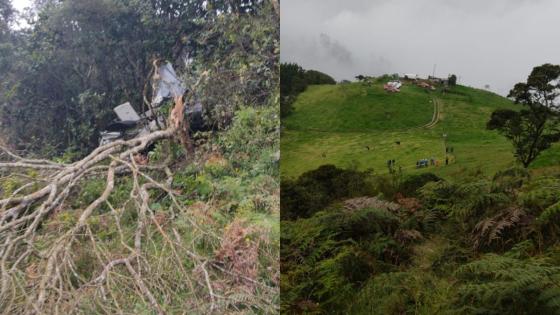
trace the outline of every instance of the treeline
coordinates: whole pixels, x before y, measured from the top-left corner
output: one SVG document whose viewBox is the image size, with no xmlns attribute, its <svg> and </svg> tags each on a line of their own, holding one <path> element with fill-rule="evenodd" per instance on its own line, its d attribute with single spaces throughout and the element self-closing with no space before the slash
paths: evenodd
<svg viewBox="0 0 560 315">
<path fill-rule="evenodd" d="M 333 314 L 558 314 L 560 310 L 560 250 L 557 244 L 560 239 L 560 174 L 531 175 L 525 169 L 515 168 L 504 170 L 488 178 L 478 171 L 466 172 L 448 182 L 430 173 L 404 177 L 399 174 L 380 176 L 365 172 L 339 169 L 333 166 L 324 166 L 304 174 L 299 179 L 282 182 L 282 213 L 288 211 L 282 222 L 281 269 L 282 312 L 286 313 Z M 343 189 L 345 179 L 352 185 Z"/>
<path fill-rule="evenodd" d="M 292 110 L 292 105 L 297 95 L 305 90 L 308 85 L 329 84 L 336 84 L 336 82 L 333 78 L 326 74 L 315 70 L 306 70 L 295 63 L 281 63 L 281 78 L 280 82 L 281 100 L 281 115 L 284 116 L 288 115 Z"/>
<path fill-rule="evenodd" d="M 235 0 L 186 1 L 180 0 L 75 0 L 69 1 L 47 0 L 35 2 L 29 28 L 19 30 L 1 27 L 0 58 L 0 125 L 3 136 L 14 148 L 45 156 L 58 155 L 66 151 L 81 156 L 97 145 L 99 131 L 109 122 L 115 118 L 111 108 L 128 100 L 139 111 L 147 109 L 145 99 L 150 99 L 149 78 L 153 60 L 160 58 L 171 61 L 178 72 L 187 74 L 184 79 L 188 83 L 205 71 L 215 89 L 224 90 L 219 96 L 209 87 L 207 95 L 196 95 L 205 105 L 207 119 L 219 125 L 230 120 L 232 111 L 227 107 L 232 97 L 247 97 L 241 101 L 249 105 L 261 105 L 267 97 L 258 97 L 267 93 L 257 93 L 274 85 L 269 68 L 278 66 L 274 46 L 276 39 L 271 28 L 264 28 L 256 41 L 247 40 L 254 22 L 243 18 L 266 9 L 273 15 L 270 1 Z M 2 24 L 14 25 L 15 13 L 8 0 L 0 0 Z M 267 61 L 239 64 L 241 54 L 256 56 L 253 52 L 259 52 Z M 239 23 L 224 23 L 237 18 Z"/>
</svg>

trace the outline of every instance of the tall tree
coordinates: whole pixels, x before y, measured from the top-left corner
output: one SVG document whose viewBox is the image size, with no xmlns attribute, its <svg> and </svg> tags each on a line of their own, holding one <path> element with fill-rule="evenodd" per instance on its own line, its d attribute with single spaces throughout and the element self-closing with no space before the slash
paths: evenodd
<svg viewBox="0 0 560 315">
<path fill-rule="evenodd" d="M 448 77 L 448 85 L 451 86 L 455 86 L 457 82 L 457 76 L 454 74 L 453 74 Z"/>
<path fill-rule="evenodd" d="M 526 168 L 537 158 L 542 151 L 548 149 L 555 142 L 560 141 L 559 119 L 560 99 L 560 65 L 544 64 L 533 69 L 526 82 L 517 83 L 508 95 L 516 103 L 521 104 L 525 107 L 519 111 L 504 109 L 494 111 L 487 125 L 487 129 L 497 130 L 512 142 L 515 151 L 515 155 L 519 161 Z"/>
<path fill-rule="evenodd" d="M 365 76 L 360 74 L 360 75 L 355 76 L 355 77 L 358 81 L 362 81 L 366 78 Z"/>
</svg>

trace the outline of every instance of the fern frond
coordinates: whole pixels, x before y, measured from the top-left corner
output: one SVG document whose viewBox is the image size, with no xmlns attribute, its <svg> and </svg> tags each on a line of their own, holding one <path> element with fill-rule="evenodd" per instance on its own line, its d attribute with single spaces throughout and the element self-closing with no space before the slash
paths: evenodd
<svg viewBox="0 0 560 315">
<path fill-rule="evenodd" d="M 510 231 L 520 224 L 522 220 L 526 217 L 524 210 L 519 207 L 511 207 L 504 210 L 495 216 L 486 218 L 479 222 L 472 231 L 473 246 L 475 250 L 479 249 L 485 246 L 491 247 L 493 245 L 502 245 L 517 239 L 518 235 L 514 233 L 513 235 L 506 235 L 506 231 Z"/>
<path fill-rule="evenodd" d="M 538 221 L 545 224 L 550 222 L 552 218 L 557 216 L 560 212 L 560 201 L 558 201 L 545 209 L 540 215 L 538 218 Z"/>
<path fill-rule="evenodd" d="M 501 255 L 489 254 L 484 256 L 479 260 L 469 263 L 458 268 L 456 275 L 462 281 L 459 289 L 460 301 L 478 307 L 484 307 L 488 309 L 488 313 L 494 312 L 500 314 L 511 313 L 517 310 L 523 310 L 527 313 L 537 313 L 556 314 L 560 312 L 560 288 L 556 282 L 560 274 L 560 267 L 549 264 L 546 260 L 537 258 L 521 259 L 515 258 L 510 255 Z M 536 300 L 543 302 L 537 304 Z"/>
</svg>

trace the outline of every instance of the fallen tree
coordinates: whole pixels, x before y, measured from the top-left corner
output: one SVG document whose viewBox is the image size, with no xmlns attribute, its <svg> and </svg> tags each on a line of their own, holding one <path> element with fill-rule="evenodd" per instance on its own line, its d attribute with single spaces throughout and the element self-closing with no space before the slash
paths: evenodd
<svg viewBox="0 0 560 315">
<path fill-rule="evenodd" d="M 0 169 L 32 169 L 41 172 L 40 181 L 46 184 L 38 189 L 20 196 L 19 193 L 31 186 L 33 181 L 15 190 L 10 197 L 0 200 L 0 252 L 1 288 L 0 293 L 5 303 L 5 297 L 11 287 L 18 285 L 16 273 L 19 269 L 19 265 L 25 262 L 30 256 L 35 255 L 45 260 L 41 272 L 41 280 L 33 291 L 34 295 L 27 298 L 26 312 L 42 313 L 47 302 L 65 298 L 62 293 L 70 284 L 64 273 L 72 270 L 71 249 L 78 236 L 88 232 L 88 219 L 94 210 L 106 201 L 114 188 L 116 174 L 123 173 L 132 174 L 134 181 L 134 187 L 130 194 L 130 201 L 138 205 L 138 218 L 134 244 L 134 248 L 130 248 L 130 256 L 108 261 L 99 276 L 85 286 L 101 286 L 112 267 L 121 264 L 126 266 L 143 296 L 149 300 L 154 309 L 161 314 L 162 310 L 140 276 L 142 266 L 141 250 L 144 227 L 155 219 L 154 213 L 149 207 L 149 190 L 162 190 L 174 199 L 174 193 L 170 188 L 172 177 L 168 164 L 145 166 L 138 165 L 134 157 L 158 140 L 167 139 L 177 136 L 191 153 L 192 147 L 182 115 L 184 108 L 182 99 L 178 97 L 172 112 L 171 123 L 167 129 L 151 133 L 128 141 L 120 140 L 99 147 L 81 160 L 71 164 L 62 164 L 46 160 L 28 159 L 20 157 L 4 146 L 0 147 L 9 160 L 0 163 Z M 74 187 L 90 176 L 98 176 L 105 172 L 106 186 L 102 194 L 84 210 L 75 226 L 57 238 L 52 247 L 39 252 L 34 246 L 35 234 L 47 215 L 63 205 Z M 159 171 L 166 174 L 166 182 L 158 182 L 145 173 L 146 169 Z M 167 234 L 159 229 L 173 247 L 177 246 Z M 209 293 L 213 299 L 211 286 L 208 282 Z M 146 179 L 146 183 L 140 184 L 140 178 Z"/>
<path fill-rule="evenodd" d="M 27 177 L 27 181 L 0 202 L 0 303 L 3 312 L 14 313 L 57 313 L 72 310 L 67 301 L 75 300 L 72 305 L 77 306 L 83 296 L 80 292 L 94 290 L 94 295 L 101 301 L 112 300 L 116 281 L 137 294 L 137 298 L 147 302 L 154 313 L 165 314 L 161 296 L 157 297 L 152 291 L 155 286 L 160 295 L 174 296 L 173 290 L 164 285 L 168 280 L 161 280 L 164 273 L 154 269 L 162 263 L 177 270 L 179 279 L 192 288 L 198 311 L 202 308 L 212 313 L 229 300 L 215 292 L 211 274 L 219 273 L 223 276 L 247 283 L 252 287 L 276 294 L 276 289 L 247 276 L 233 272 L 212 257 L 204 257 L 196 253 L 192 244 L 186 244 L 175 228 L 166 228 L 161 215 L 151 207 L 152 197 L 155 193 L 165 195 L 170 201 L 174 212 L 188 212 L 187 206 L 177 200 L 180 194 L 172 188 L 173 176 L 170 155 L 162 163 L 139 163 L 138 156 L 151 144 L 166 139 L 180 142 L 191 155 L 194 148 L 188 133 L 188 120 L 182 118 L 184 104 L 182 98 L 178 97 L 171 112 L 167 128 L 129 140 L 119 140 L 101 146 L 79 161 L 72 163 L 61 163 L 40 159 L 31 159 L 20 157 L 5 146 L 0 146 L 0 169 L 14 176 Z M 49 217 L 58 212 L 71 210 L 65 209 L 65 203 L 72 195 L 75 188 L 83 184 L 90 178 L 103 178 L 105 182 L 103 191 L 81 211 L 78 219 L 68 229 L 54 233 L 46 244 L 38 241 L 38 233 Z M 99 246 L 91 226 L 94 211 L 102 206 L 108 206 L 121 239 L 119 249 L 110 251 Z M 132 188 L 124 205 L 130 204 L 136 213 L 132 241 L 124 236 L 126 232 L 120 223 L 124 207 L 118 208 L 108 200 L 115 187 L 117 178 L 125 176 L 132 179 Z M 89 279 L 77 274 L 74 251 L 84 243 L 89 243 L 96 261 L 90 262 L 97 267 Z M 147 254 L 151 249 L 145 249 L 146 243 L 150 244 L 152 233 L 157 233 L 172 257 L 159 256 L 158 264 L 151 262 Z M 199 229 L 199 233 L 220 244 L 221 237 L 201 227 L 193 220 L 189 220 L 189 229 Z M 96 303 L 105 313 L 126 312 L 117 305 L 109 309 L 102 303 Z M 184 259 L 189 259 L 195 267 L 190 271 L 183 269 Z M 27 175 L 31 170 L 35 174 L 32 179 Z"/>
</svg>

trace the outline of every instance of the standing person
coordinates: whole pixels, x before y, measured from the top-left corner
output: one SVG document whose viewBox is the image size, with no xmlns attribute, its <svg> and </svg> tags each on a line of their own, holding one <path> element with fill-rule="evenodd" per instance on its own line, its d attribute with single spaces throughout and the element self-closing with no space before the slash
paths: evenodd
<svg viewBox="0 0 560 315">
<path fill-rule="evenodd" d="M 446 155 L 446 159 L 445 162 L 447 166 L 449 163 L 449 159 Z"/>
</svg>

